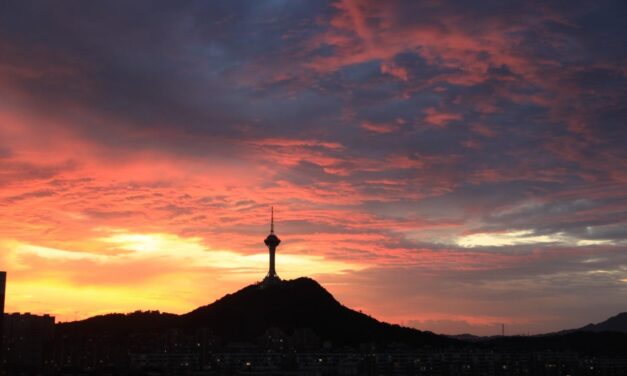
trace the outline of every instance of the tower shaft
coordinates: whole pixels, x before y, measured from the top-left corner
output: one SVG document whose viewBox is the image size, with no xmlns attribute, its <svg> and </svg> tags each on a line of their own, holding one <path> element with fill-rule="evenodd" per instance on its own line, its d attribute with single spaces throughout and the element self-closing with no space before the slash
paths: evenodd
<svg viewBox="0 0 627 376">
<path fill-rule="evenodd" d="M 278 277 L 276 273 L 275 264 L 275 259 L 276 247 L 270 247 L 269 250 L 269 269 L 268 276 Z"/>
</svg>

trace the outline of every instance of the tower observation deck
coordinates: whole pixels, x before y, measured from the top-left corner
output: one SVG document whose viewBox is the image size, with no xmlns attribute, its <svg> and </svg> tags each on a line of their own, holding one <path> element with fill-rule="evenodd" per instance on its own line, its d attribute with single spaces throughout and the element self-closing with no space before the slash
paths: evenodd
<svg viewBox="0 0 627 376">
<path fill-rule="evenodd" d="M 275 255 L 277 246 L 280 244 L 281 240 L 275 235 L 274 230 L 274 225 L 273 206 L 271 209 L 271 219 L 270 234 L 265 238 L 264 243 L 268 247 L 269 253 L 269 270 L 266 276 L 262 282 L 262 285 L 265 286 L 280 283 L 281 281 L 280 277 L 277 275 L 275 267 Z"/>
</svg>

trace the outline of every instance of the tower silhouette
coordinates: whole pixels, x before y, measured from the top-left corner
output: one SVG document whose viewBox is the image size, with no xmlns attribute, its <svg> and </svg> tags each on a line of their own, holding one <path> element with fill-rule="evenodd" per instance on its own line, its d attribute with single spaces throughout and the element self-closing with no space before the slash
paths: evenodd
<svg viewBox="0 0 627 376">
<path fill-rule="evenodd" d="M 275 254 L 277 246 L 279 245 L 281 241 L 274 233 L 274 222 L 273 207 L 271 207 L 271 217 L 270 234 L 265 238 L 264 243 L 268 247 L 269 251 L 269 269 L 268 273 L 261 284 L 265 286 L 279 283 L 281 280 L 276 272 L 275 265 Z"/>
</svg>

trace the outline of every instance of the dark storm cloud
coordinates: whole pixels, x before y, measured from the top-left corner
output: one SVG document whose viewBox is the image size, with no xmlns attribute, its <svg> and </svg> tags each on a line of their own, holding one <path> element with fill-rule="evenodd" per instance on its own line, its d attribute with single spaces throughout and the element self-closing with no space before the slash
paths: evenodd
<svg viewBox="0 0 627 376">
<path fill-rule="evenodd" d="M 177 141 L 188 146 L 174 149 L 180 152 L 186 149 L 201 153 L 201 144 L 217 138 L 246 138 L 261 134 L 296 136 L 316 127 L 323 137 L 336 138 L 349 143 L 362 133 L 357 125 L 364 121 L 392 122 L 402 118 L 409 124 L 403 128 L 422 130 L 405 136 L 403 149 L 447 153 L 468 141 L 468 130 L 461 125 L 479 121 L 500 128 L 513 119 L 532 129 L 547 118 L 527 103 L 512 102 L 509 93 L 519 91 L 534 84 L 517 78 L 520 74 L 505 64 L 489 67 L 484 81 L 470 87 L 444 84 L 447 92 L 439 94 L 418 88 L 434 88 L 427 82 L 461 70 L 450 64 L 433 64 L 409 49 L 392 56 L 394 65 L 408 72 L 408 82 L 400 82 L 382 71 L 380 59 L 347 65 L 336 71 L 313 76 L 302 69 L 306 52 L 300 51 L 310 39 L 324 31 L 323 19 L 339 12 L 323 2 L 187 2 L 90 3 L 8 2 L 0 30 L 6 66 L 20 69 L 12 79 L 16 87 L 54 114 L 69 117 L 86 133 L 102 142 L 132 147 L 145 146 L 168 148 Z M 472 5 L 461 2 L 442 7 L 403 3 L 391 8 L 395 27 L 400 29 L 429 26 L 446 33 L 454 33 L 454 27 L 478 35 L 496 32 L 521 14 L 528 20 L 543 14 L 549 21 L 525 30 L 523 21 L 514 22 L 523 53 L 560 61 L 573 54 L 567 48 L 553 50 L 554 44 L 565 38 L 578 48 L 578 60 L 591 61 L 593 57 L 587 55 L 591 37 L 564 21 L 560 23 L 551 20 L 561 16 L 556 7 L 538 7 L 525 2 Z M 565 14 L 590 25 L 591 31 L 618 42 L 622 40 L 614 18 L 607 24 L 599 25 L 600 5 Z M 460 114 L 463 121 L 445 134 L 424 128 L 424 110 L 434 107 Z M 500 149 L 483 155 L 501 155 L 508 139 L 516 138 L 516 146 L 537 142 L 518 130 L 505 132 L 499 141 Z M 483 117 L 472 100 L 474 92 L 482 102 L 491 96 L 498 111 Z M 381 137 L 379 148 L 398 148 L 398 140 Z M 380 17 L 372 16 L 364 26 L 374 32 L 381 26 Z M 355 112 L 348 124 L 341 117 L 342 106 Z M 490 20 L 496 25 L 485 28 L 478 27 L 476 20 Z M 538 44 L 545 31 L 552 33 L 547 46 Z M 444 12 L 462 15 L 452 26 Z M 366 140 L 351 143 L 354 148 L 371 148 Z M 157 129 L 164 129 L 175 136 L 165 141 Z M 328 52 L 317 51 L 319 58 L 339 53 L 333 49 Z M 617 75 L 615 69 L 607 69 L 606 76 Z M 97 116 L 73 111 L 77 107 Z M 585 70 L 578 75 L 592 75 L 594 71 Z M 410 90 L 405 98 L 398 96 L 405 89 Z M 509 77 L 515 82 L 500 82 Z M 279 85 L 286 81 L 293 85 Z"/>
<path fill-rule="evenodd" d="M 324 99 L 303 93 L 289 100 L 270 102 L 257 94 L 255 88 L 246 84 L 248 66 L 282 52 L 285 33 L 300 23 L 308 23 L 319 6 L 315 4 L 286 4 L 235 2 L 190 2 L 84 3 L 17 2 L 5 4 L 0 29 L 0 37 L 3 41 L 4 64 L 18 73 L 9 78 L 22 94 L 39 103 L 48 114 L 72 118 L 85 134 L 107 143 L 127 143 L 134 147 L 151 142 L 168 147 L 167 142 L 150 140 L 151 135 L 160 133 L 158 129 L 177 129 L 174 133 L 193 134 L 197 137 L 247 137 L 256 132 L 255 122 L 270 127 L 278 121 L 295 123 L 297 119 L 311 119 L 313 113 L 329 112 Z"/>
</svg>

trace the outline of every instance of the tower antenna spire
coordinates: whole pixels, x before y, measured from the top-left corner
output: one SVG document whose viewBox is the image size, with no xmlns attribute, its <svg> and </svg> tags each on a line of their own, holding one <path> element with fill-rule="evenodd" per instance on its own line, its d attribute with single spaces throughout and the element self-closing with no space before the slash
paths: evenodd
<svg viewBox="0 0 627 376">
<path fill-rule="evenodd" d="M 274 233 L 274 221 L 273 210 L 273 206 L 271 206 L 271 227 L 270 232 L 273 233 Z"/>
</svg>

